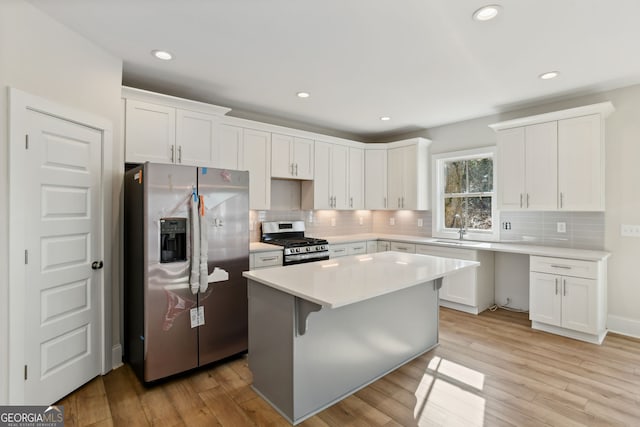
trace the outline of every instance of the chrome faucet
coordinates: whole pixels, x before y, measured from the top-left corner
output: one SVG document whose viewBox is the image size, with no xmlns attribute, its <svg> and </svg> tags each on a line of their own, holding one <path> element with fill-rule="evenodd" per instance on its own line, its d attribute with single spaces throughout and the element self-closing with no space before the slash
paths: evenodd
<svg viewBox="0 0 640 427">
<path fill-rule="evenodd" d="M 459 229 L 458 231 L 460 240 L 463 240 L 463 236 L 467 233 L 467 231 L 465 227 L 463 219 L 460 214 L 455 214 L 454 217 L 454 228 L 455 226 L 456 218 L 458 221 Z"/>
</svg>

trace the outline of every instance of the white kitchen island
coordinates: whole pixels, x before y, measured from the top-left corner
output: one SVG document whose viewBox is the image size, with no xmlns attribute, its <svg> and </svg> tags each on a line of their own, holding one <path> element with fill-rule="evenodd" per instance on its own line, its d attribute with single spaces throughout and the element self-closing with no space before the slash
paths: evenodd
<svg viewBox="0 0 640 427">
<path fill-rule="evenodd" d="M 296 424 L 353 393 L 437 345 L 438 341 L 438 291 L 443 277 L 460 270 L 478 267 L 478 262 L 394 252 L 386 252 L 333 259 L 325 261 L 245 272 L 244 276 L 248 279 L 249 317 L 249 367 L 253 374 L 253 388 L 292 424 Z"/>
</svg>

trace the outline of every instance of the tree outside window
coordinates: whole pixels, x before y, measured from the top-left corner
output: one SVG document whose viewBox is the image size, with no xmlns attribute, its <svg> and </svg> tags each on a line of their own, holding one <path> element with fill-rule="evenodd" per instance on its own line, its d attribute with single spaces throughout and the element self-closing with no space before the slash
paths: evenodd
<svg viewBox="0 0 640 427">
<path fill-rule="evenodd" d="M 493 160 L 490 156 L 481 158 L 465 159 L 447 161 L 443 162 L 444 170 L 443 190 L 444 228 L 452 229 L 463 226 L 470 230 L 488 231 L 492 230 L 493 172 Z"/>
</svg>

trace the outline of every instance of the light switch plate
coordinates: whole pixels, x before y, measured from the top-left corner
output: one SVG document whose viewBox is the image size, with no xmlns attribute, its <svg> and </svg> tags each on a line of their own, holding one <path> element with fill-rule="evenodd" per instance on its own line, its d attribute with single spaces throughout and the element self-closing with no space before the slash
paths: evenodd
<svg viewBox="0 0 640 427">
<path fill-rule="evenodd" d="M 621 236 L 624 237 L 640 237 L 640 225 L 636 225 L 622 224 L 621 227 Z"/>
<path fill-rule="evenodd" d="M 389 224 L 393 226 L 394 224 L 395 226 L 395 219 L 396 218 L 393 217 L 389 218 Z"/>
<path fill-rule="evenodd" d="M 560 233 L 566 233 L 566 223 L 564 222 L 557 222 L 557 232 Z"/>
<path fill-rule="evenodd" d="M 419 227 L 423 227 L 423 220 L 422 218 L 418 218 L 417 222 L 417 226 Z"/>
<path fill-rule="evenodd" d="M 335 218 L 331 218 L 331 226 L 336 226 L 336 220 Z"/>
</svg>

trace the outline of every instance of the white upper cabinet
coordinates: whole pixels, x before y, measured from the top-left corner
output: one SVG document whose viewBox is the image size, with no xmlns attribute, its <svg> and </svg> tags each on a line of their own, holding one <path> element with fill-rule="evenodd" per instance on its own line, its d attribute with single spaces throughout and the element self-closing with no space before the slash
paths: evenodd
<svg viewBox="0 0 640 427">
<path fill-rule="evenodd" d="M 315 162 L 314 180 L 303 182 L 302 189 L 302 209 L 335 209 L 339 210 L 362 209 L 364 205 L 363 198 L 364 160 L 363 149 L 340 144 L 316 141 L 314 154 Z"/>
<path fill-rule="evenodd" d="M 604 193 L 604 146 L 602 132 L 602 118 L 596 114 L 569 119 L 558 121 L 558 174 L 559 206 L 560 210 L 579 211 L 591 211 L 604 210 L 605 206 Z"/>
<path fill-rule="evenodd" d="M 388 173 L 387 177 L 388 207 L 392 209 L 429 210 L 428 167 L 428 148 L 430 141 L 422 138 L 416 138 L 411 140 L 397 142 L 389 144 L 389 149 L 387 153 L 387 167 Z"/>
<path fill-rule="evenodd" d="M 594 211 L 605 210 L 604 179 L 604 120 L 613 110 L 613 105 L 609 102 L 587 106 L 508 121 L 490 125 L 497 133 L 498 161 L 498 208 L 504 210 L 517 210 L 522 209 L 543 210 Z"/>
<path fill-rule="evenodd" d="M 272 177 L 277 178 L 308 180 L 314 179 L 314 140 L 273 133 L 272 136 L 272 145 L 271 168 Z"/>
<path fill-rule="evenodd" d="M 359 148 L 349 147 L 348 185 L 349 207 L 351 209 L 364 209 L 364 149 Z"/>
<path fill-rule="evenodd" d="M 221 124 L 218 128 L 218 133 L 215 144 L 215 148 L 216 154 L 214 163 L 215 167 L 226 169 L 232 169 L 236 170 L 240 169 L 242 157 L 243 128 L 226 124 Z"/>
<path fill-rule="evenodd" d="M 162 163 L 174 163 L 175 157 L 175 108 L 134 100 L 126 100 L 126 114 L 125 137 L 126 141 L 125 156 L 126 161 L 132 163 L 142 163 L 148 161 Z"/>
<path fill-rule="evenodd" d="M 365 209 L 378 210 L 387 209 L 388 196 L 387 191 L 387 150 L 385 146 L 383 149 L 365 149 Z"/>
<path fill-rule="evenodd" d="M 556 210 L 557 198 L 557 133 L 557 122 L 550 122 L 500 131 L 497 136 L 499 189 L 498 202 L 502 209 L 516 210 L 520 209 L 543 210 Z M 541 167 L 541 165 L 554 165 L 554 167 Z"/>
<path fill-rule="evenodd" d="M 217 124 L 221 116 L 227 113 L 230 109 L 132 88 L 124 87 L 122 93 L 125 103 L 125 162 L 142 163 L 147 161 L 161 163 L 170 163 L 214 167 L 216 162 L 216 140 Z"/>
<path fill-rule="evenodd" d="M 249 171 L 250 187 L 250 209 L 259 210 L 265 210 L 270 209 L 271 203 L 271 134 L 267 132 L 249 129 L 244 129 L 243 133 L 242 156 L 242 162 L 241 169 Z"/>
</svg>

